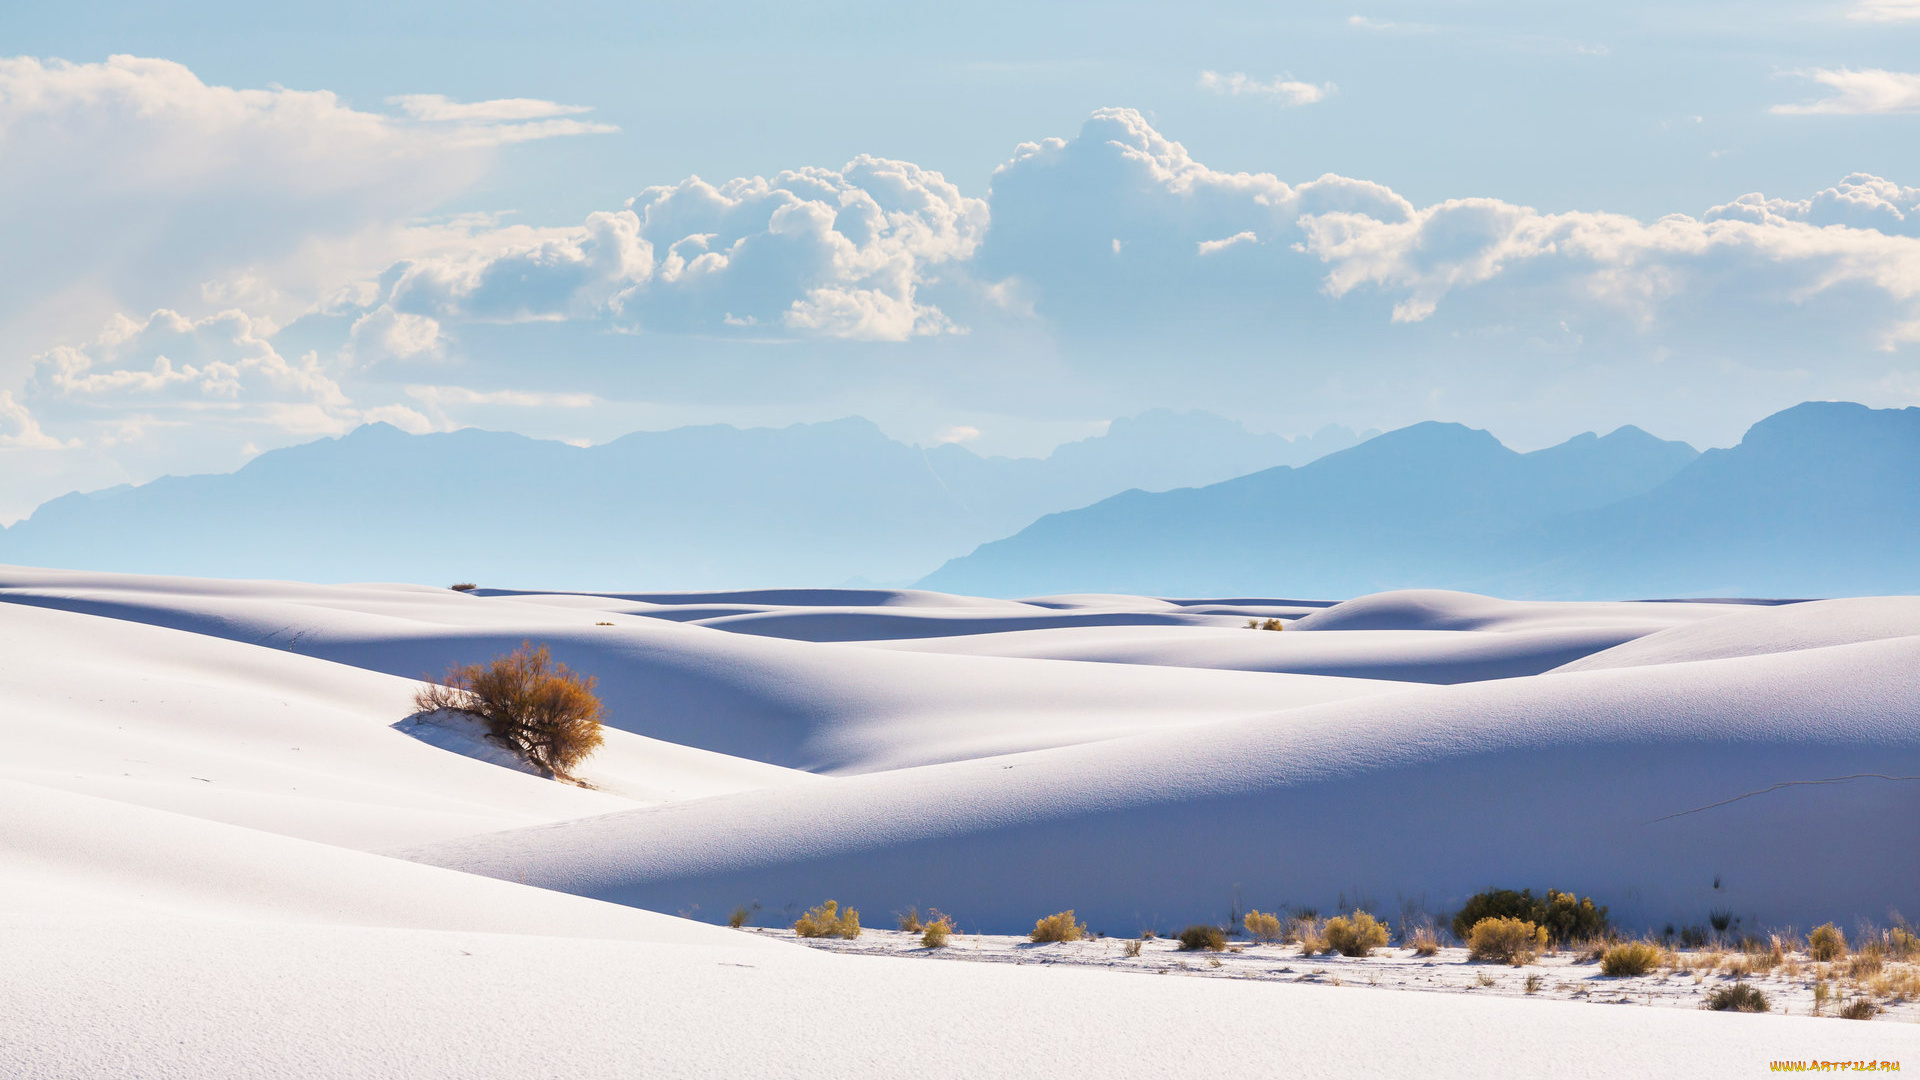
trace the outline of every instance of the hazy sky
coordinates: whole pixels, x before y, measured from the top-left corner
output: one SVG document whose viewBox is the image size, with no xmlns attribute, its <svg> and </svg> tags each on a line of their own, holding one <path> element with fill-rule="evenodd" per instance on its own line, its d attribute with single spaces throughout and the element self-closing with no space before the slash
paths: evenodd
<svg viewBox="0 0 1920 1080">
<path fill-rule="evenodd" d="M 383 419 L 414 431 L 474 424 L 581 441 L 690 422 L 779 423 L 862 414 L 909 441 L 961 439 L 982 452 L 1033 453 L 1149 407 L 1206 408 L 1281 433 L 1459 419 L 1526 449 L 1628 422 L 1700 445 L 1729 444 L 1759 416 L 1811 397 L 1905 406 L 1920 401 L 1920 187 L 1920 79 L 1920 2 L 1548 5 L 1433 1 L 1338 8 L 1259 4 L 551 4 L 38 4 L 0 19 L 0 519 L 68 490 L 237 466 L 253 453 Z"/>
</svg>

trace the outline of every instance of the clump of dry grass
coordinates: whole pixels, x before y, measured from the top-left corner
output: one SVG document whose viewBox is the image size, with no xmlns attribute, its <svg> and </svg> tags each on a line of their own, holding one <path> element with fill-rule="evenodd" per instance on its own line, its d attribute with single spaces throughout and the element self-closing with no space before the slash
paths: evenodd
<svg viewBox="0 0 1920 1080">
<path fill-rule="evenodd" d="M 1301 946 L 1301 956 L 1310 956 L 1326 951 L 1329 946 L 1325 936 L 1323 924 L 1317 919 L 1310 916 L 1296 918 L 1292 926 L 1292 935 Z"/>
<path fill-rule="evenodd" d="M 1545 948 L 1548 938 L 1547 930 L 1529 921 L 1507 917 L 1493 917 L 1479 920 L 1471 928 L 1468 935 L 1469 959 L 1475 961 L 1486 961 L 1506 963 L 1518 967 L 1532 962 L 1538 951 Z"/>
<path fill-rule="evenodd" d="M 1144 943 L 1143 939 L 1137 939 L 1126 942 L 1124 953 L 1127 958 L 1135 958 L 1139 957 Z"/>
<path fill-rule="evenodd" d="M 1272 944 L 1281 941 L 1285 934 L 1285 928 L 1282 920 L 1276 915 L 1253 910 L 1248 912 L 1243 919 L 1243 924 L 1248 934 L 1257 942 L 1263 944 Z"/>
<path fill-rule="evenodd" d="M 1247 628 L 1271 631 L 1280 631 L 1284 629 L 1284 623 L 1279 618 L 1268 618 L 1264 620 L 1250 618 L 1247 622 Z"/>
<path fill-rule="evenodd" d="M 750 909 L 743 905 L 736 908 L 728 917 L 727 924 L 730 928 L 738 929 L 743 927 L 751 914 Z"/>
<path fill-rule="evenodd" d="M 948 945 L 954 929 L 954 924 L 951 917 L 935 910 L 929 912 L 928 918 L 919 928 L 922 934 L 921 943 L 923 947 L 931 949 L 943 948 Z"/>
<path fill-rule="evenodd" d="M 1429 957 L 1438 953 L 1440 946 L 1436 930 L 1431 925 L 1419 927 L 1405 936 L 1402 944 L 1411 950 L 1415 956 Z"/>
<path fill-rule="evenodd" d="M 1225 951 L 1226 939 L 1224 931 L 1219 926 L 1196 924 L 1184 928 L 1178 935 L 1181 951 L 1194 951 L 1205 950 L 1215 952 Z"/>
<path fill-rule="evenodd" d="M 1848 977 L 1857 980 L 1878 975 L 1885 966 L 1886 949 L 1877 941 L 1864 946 L 1854 954 L 1848 965 Z"/>
<path fill-rule="evenodd" d="M 492 737 L 513 749 L 545 775 L 570 779 L 569 771 L 602 745 L 601 704 L 594 692 L 595 678 L 577 676 L 565 665 L 552 660 L 548 646 L 525 642 L 514 652 L 482 665 L 452 666 L 441 683 L 429 683 L 415 693 L 414 705 L 420 713 L 448 710 L 462 712 L 484 721 Z"/>
<path fill-rule="evenodd" d="M 834 900 L 828 899 L 823 904 L 810 910 L 792 925 L 798 937 L 821 938 L 830 937 L 852 939 L 860 937 L 861 929 L 857 911 L 851 908 L 841 911 Z"/>
<path fill-rule="evenodd" d="M 901 932 L 916 933 L 921 932 L 924 928 L 917 907 L 910 907 L 907 911 L 898 915 L 898 927 Z"/>
<path fill-rule="evenodd" d="M 1887 932 L 1887 952 L 1893 959 L 1905 961 L 1920 955 L 1920 936 L 1917 936 L 1906 927 L 1897 925 Z"/>
<path fill-rule="evenodd" d="M 1841 1018 L 1853 1020 L 1870 1020 L 1880 1011 L 1879 1007 L 1869 999 L 1862 997 L 1851 998 L 1836 1014 Z"/>
<path fill-rule="evenodd" d="M 1029 935 L 1031 941 L 1038 943 L 1068 942 L 1081 940 L 1089 936 L 1088 928 L 1085 924 L 1075 923 L 1073 909 L 1068 910 L 1037 920 L 1034 930 Z"/>
<path fill-rule="evenodd" d="M 1628 977 L 1644 975 L 1654 970 L 1662 960 L 1662 949 L 1647 941 L 1624 942 L 1609 948 L 1600 957 L 1601 973 L 1610 977 Z"/>
<path fill-rule="evenodd" d="M 1704 1008 L 1715 1011 L 1731 1011 L 1753 1013 L 1763 1013 L 1769 1011 L 1770 1005 L 1764 994 L 1758 989 L 1744 982 L 1717 988 L 1708 994 Z"/>
<path fill-rule="evenodd" d="M 1348 917 L 1335 916 L 1327 921 L 1324 931 L 1328 947 L 1350 957 L 1365 957 L 1375 948 L 1385 947 L 1389 939 L 1387 928 L 1366 911 L 1356 910 Z"/>
<path fill-rule="evenodd" d="M 1817 962 L 1832 962 L 1846 957 L 1848 948 L 1845 936 L 1833 923 L 1829 922 L 1811 931 L 1808 936 L 1808 955 Z"/>
</svg>

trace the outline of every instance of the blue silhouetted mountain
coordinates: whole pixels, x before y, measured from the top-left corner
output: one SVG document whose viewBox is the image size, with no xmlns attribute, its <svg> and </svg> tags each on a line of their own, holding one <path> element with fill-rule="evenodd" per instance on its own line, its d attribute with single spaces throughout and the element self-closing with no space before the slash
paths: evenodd
<svg viewBox="0 0 1920 1080">
<path fill-rule="evenodd" d="M 1201 488 L 1152 493 L 1131 490 L 1080 510 L 1051 514 L 1016 534 L 949 563 L 920 583 L 926 588 L 1001 596 L 1104 591 L 1186 596 L 1253 595 L 1344 597 L 1406 586 L 1497 590 L 1518 559 L 1530 565 L 1543 559 L 1543 523 L 1614 504 L 1671 481 L 1699 456 L 1691 448 L 1626 426 L 1603 438 L 1590 434 L 1526 455 L 1507 449 L 1488 433 L 1454 424 L 1428 422 L 1401 429 L 1298 468 L 1279 467 Z"/>
<path fill-rule="evenodd" d="M 1664 484 L 1609 507 L 1546 521 L 1533 538 L 1538 562 L 1505 577 L 1509 593 L 1580 597 L 1700 595 L 1790 597 L 1920 593 L 1920 408 L 1876 410 L 1854 403 L 1810 401 L 1754 424 L 1736 448 L 1708 451 Z"/>
<path fill-rule="evenodd" d="M 480 583 L 545 587 L 657 589 L 839 584 L 853 578 L 898 584 L 1046 513 L 1083 505 L 1131 487 L 1159 488 L 1210 482 L 1352 445 L 1358 437 L 1340 428 L 1295 440 L 1253 433 L 1216 415 L 1159 411 L 1113 423 L 1105 434 L 1063 446 L 1045 459 L 984 458 L 954 444 L 925 449 L 895 441 L 861 418 L 759 430 L 712 426 L 632 434 L 603 445 L 582 447 L 475 429 L 416 436 L 376 423 L 345 435 L 263 454 L 233 474 L 175 477 L 52 500 L 0 535 L 0 561 L 20 564 L 207 576 Z"/>
</svg>

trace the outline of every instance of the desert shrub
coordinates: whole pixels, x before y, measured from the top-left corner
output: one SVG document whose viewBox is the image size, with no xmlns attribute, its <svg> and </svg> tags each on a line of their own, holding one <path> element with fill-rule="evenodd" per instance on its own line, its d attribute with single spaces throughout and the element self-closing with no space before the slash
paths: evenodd
<svg viewBox="0 0 1920 1080">
<path fill-rule="evenodd" d="M 1529 974 L 1526 978 L 1524 986 L 1524 992 L 1530 995 L 1538 992 L 1543 983 L 1542 977 L 1537 974 Z"/>
<path fill-rule="evenodd" d="M 1870 1020 L 1880 1011 L 1879 1007 L 1867 998 L 1861 997 L 1856 997 L 1847 1002 L 1837 1013 L 1839 1017 L 1852 1020 Z"/>
<path fill-rule="evenodd" d="M 1871 977 L 1880 973 L 1885 965 L 1886 949 L 1881 943 L 1875 942 L 1864 946 L 1855 953 L 1848 965 L 1848 977 L 1857 980 Z"/>
<path fill-rule="evenodd" d="M 1520 966 L 1532 962 L 1538 950 L 1545 948 L 1548 939 L 1546 930 L 1529 921 L 1510 917 L 1491 917 L 1479 921 L 1472 926 L 1467 935 L 1470 960 L 1498 962 Z"/>
<path fill-rule="evenodd" d="M 742 928 L 750 916 L 750 909 L 745 906 L 739 906 L 729 916 L 727 923 L 728 927 L 737 929 Z"/>
<path fill-rule="evenodd" d="M 898 927 L 900 931 L 911 933 L 921 932 L 924 928 L 918 912 L 917 907 L 910 907 L 907 911 L 898 916 Z"/>
<path fill-rule="evenodd" d="M 1247 913 L 1243 921 L 1246 931 L 1257 943 L 1270 944 L 1283 940 L 1285 929 L 1282 920 L 1276 915 L 1261 912 L 1254 910 Z"/>
<path fill-rule="evenodd" d="M 1196 924 L 1188 926 L 1178 933 L 1179 948 L 1184 951 L 1193 951 L 1206 950 L 1216 952 L 1224 951 L 1226 947 L 1226 933 L 1218 926 Z"/>
<path fill-rule="evenodd" d="M 841 911 L 834 900 L 830 899 L 807 912 L 792 925 L 798 936 L 808 938 L 823 938 L 830 937 L 852 939 L 860 936 L 861 930 L 857 911 L 851 908 Z"/>
<path fill-rule="evenodd" d="M 1663 951 L 1651 942 L 1637 941 L 1623 943 L 1607 948 L 1600 958 L 1601 973 L 1611 977 L 1627 977 L 1643 975 L 1653 971 L 1659 964 Z"/>
<path fill-rule="evenodd" d="M 1335 916 L 1327 921 L 1324 933 L 1329 947 L 1349 957 L 1366 957 L 1372 949 L 1386 946 L 1389 936 L 1386 927 L 1365 911 L 1355 910 L 1350 917 Z"/>
<path fill-rule="evenodd" d="M 1743 982 L 1721 987 L 1710 992 L 1707 998 L 1705 1008 L 1716 1011 L 1731 1011 L 1751 1013 L 1763 1013 L 1769 1011 L 1770 1005 L 1764 994 L 1758 988 Z"/>
<path fill-rule="evenodd" d="M 1126 943 L 1125 950 L 1125 956 L 1132 958 L 1140 957 L 1144 941 L 1143 939 L 1136 939 Z"/>
<path fill-rule="evenodd" d="M 935 911 L 929 913 L 929 919 L 922 924 L 921 930 L 922 934 L 921 942 L 922 946 L 930 949 L 947 947 L 953 931 L 953 922 L 951 917 Z"/>
<path fill-rule="evenodd" d="M 1075 922 L 1073 909 L 1069 909 L 1038 920 L 1030 935 L 1030 940 L 1037 943 L 1068 942 L 1080 940 L 1089 936 L 1087 925 Z"/>
<path fill-rule="evenodd" d="M 461 592 L 470 592 L 476 589 L 477 585 L 471 582 L 461 582 L 450 585 L 448 589 Z"/>
<path fill-rule="evenodd" d="M 1578 898 L 1573 894 L 1549 889 L 1544 897 L 1536 898 L 1529 889 L 1517 892 L 1507 889 L 1490 888 L 1471 897 L 1454 916 L 1451 926 L 1455 937 L 1466 940 L 1475 924 L 1487 918 L 1508 918 L 1531 922 L 1547 931 L 1549 939 L 1557 944 L 1603 935 L 1608 929 L 1607 906 L 1594 904 L 1591 898 Z"/>
<path fill-rule="evenodd" d="M 451 667 L 442 683 L 429 683 L 415 694 L 415 707 L 422 712 L 453 710 L 474 716 L 485 722 L 491 736 L 513 749 L 546 775 L 563 777 L 602 744 L 601 704 L 594 693 L 595 678 L 577 676 L 563 664 L 551 660 L 549 648 L 525 642 L 515 651 L 483 665 L 477 664 Z"/>
<path fill-rule="evenodd" d="M 1830 962 L 1846 957 L 1848 949 L 1844 933 L 1831 923 L 1827 923 L 1813 930 L 1808 936 L 1808 952 L 1811 958 L 1818 962 Z"/>
<path fill-rule="evenodd" d="M 1430 926 L 1423 926 L 1406 935 L 1402 945 L 1412 950 L 1416 956 L 1427 957 L 1437 954 L 1440 944 L 1436 931 Z"/>
<path fill-rule="evenodd" d="M 1904 926 L 1895 926 L 1887 934 L 1887 952 L 1893 958 L 1899 960 L 1908 960 L 1920 954 L 1920 938 Z"/>
</svg>

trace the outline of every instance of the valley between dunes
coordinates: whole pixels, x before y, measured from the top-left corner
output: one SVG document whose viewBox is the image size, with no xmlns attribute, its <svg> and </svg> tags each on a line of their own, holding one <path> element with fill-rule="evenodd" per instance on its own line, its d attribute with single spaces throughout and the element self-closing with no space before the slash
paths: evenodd
<svg viewBox="0 0 1920 1080">
<path fill-rule="evenodd" d="M 1416 590 L 1332 602 L 1088 595 L 1002 601 L 895 589 L 609 595 L 173 578 L 0 567 L 0 950 L 0 1076 L 156 1077 L 1643 1075 L 1754 1076 L 1776 1060 L 1920 1060 L 1920 1026 L 1907 1006 L 1872 1021 L 1597 1006 L 1588 1000 L 1420 991 L 1420 974 L 1319 980 L 1141 976 L 1082 963 L 942 963 L 824 950 L 718 925 L 739 905 L 769 928 L 832 896 L 880 928 L 910 906 L 953 912 L 966 935 L 1011 935 L 1064 908 L 1115 939 L 1260 910 L 1369 908 L 1391 921 L 1445 915 L 1490 884 L 1591 894 L 1628 932 L 1703 925 L 1719 912 L 1756 931 L 1920 917 L 1920 597 L 1801 602 L 1528 603 Z M 574 786 L 541 779 L 459 725 L 411 717 L 416 678 L 507 652 L 527 640 L 600 681 L 608 737 Z M 1594 979 L 1590 1000 L 1611 1000 L 1606 979 L 1559 964 L 1553 980 Z"/>
</svg>

